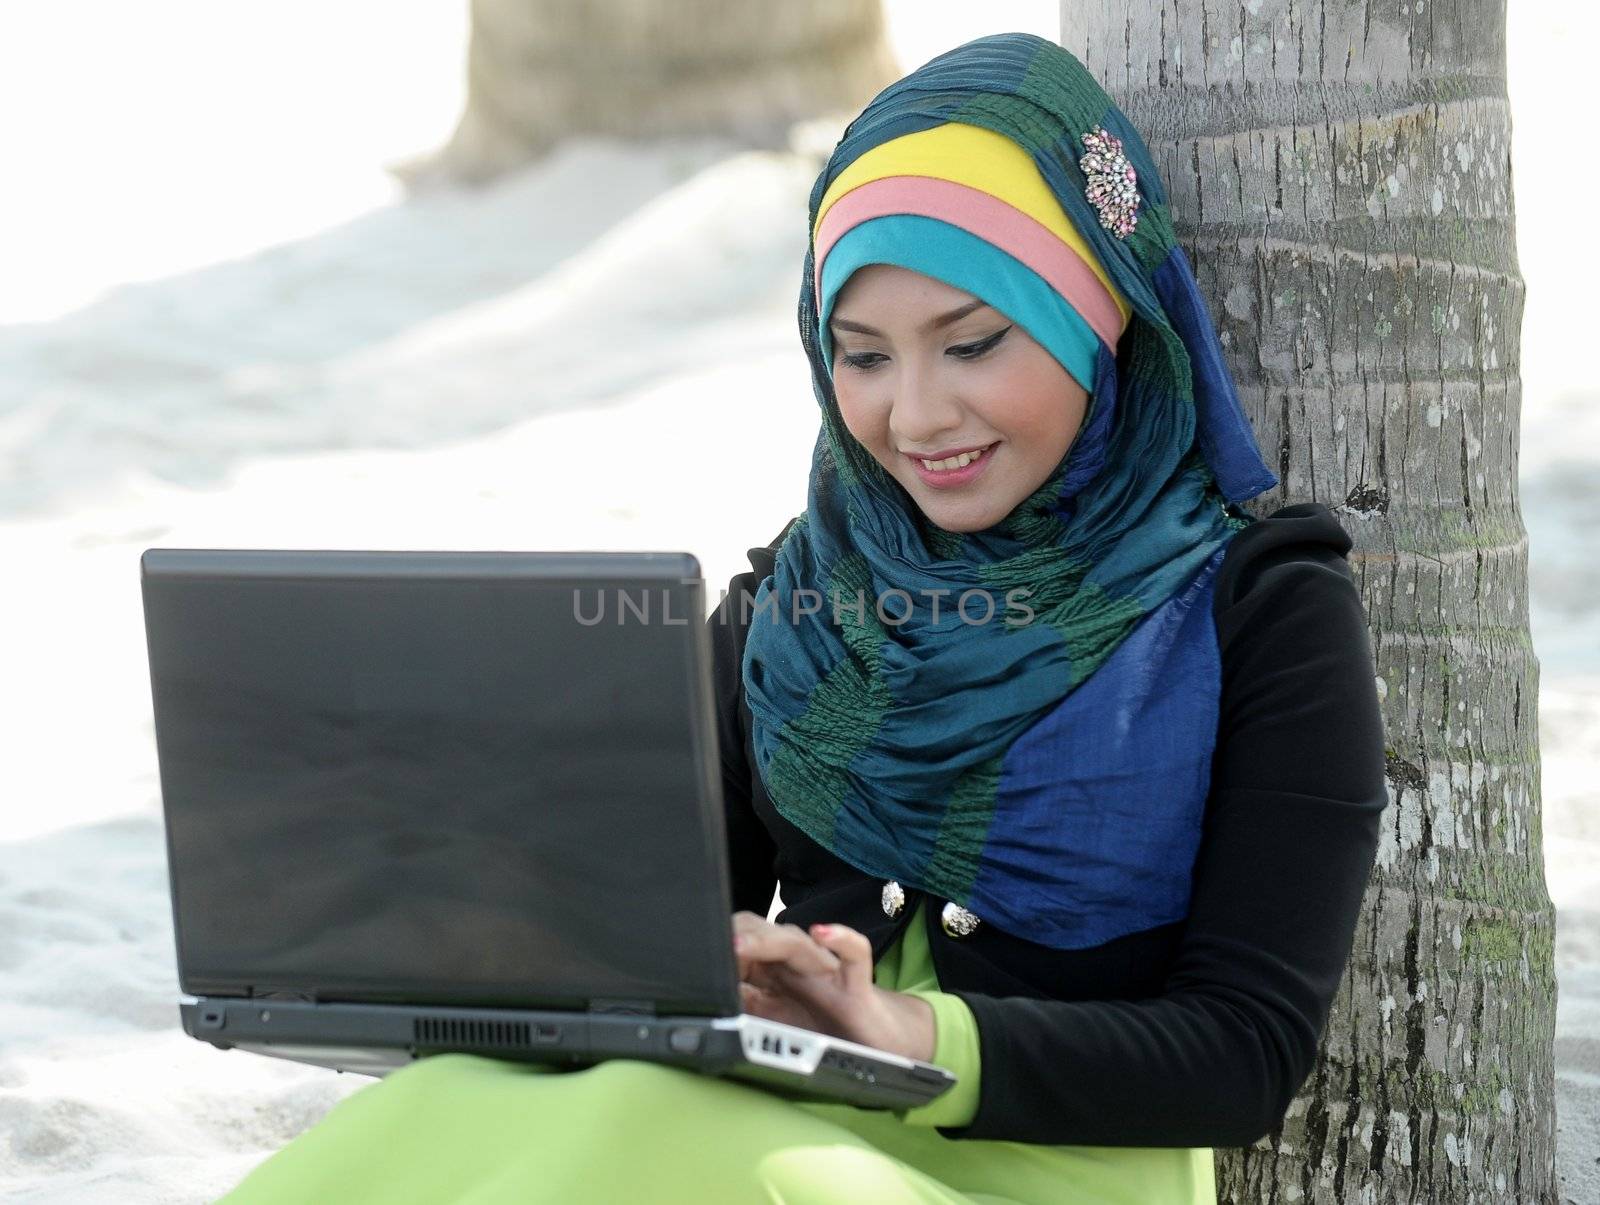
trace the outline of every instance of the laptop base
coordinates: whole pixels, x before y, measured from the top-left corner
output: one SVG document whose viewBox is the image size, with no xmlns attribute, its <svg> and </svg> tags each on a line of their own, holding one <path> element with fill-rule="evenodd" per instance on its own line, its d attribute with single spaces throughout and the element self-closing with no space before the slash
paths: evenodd
<svg viewBox="0 0 1600 1205">
<path fill-rule="evenodd" d="M 748 1081 L 788 1098 L 846 1103 L 866 1108 L 907 1109 L 933 1100 L 956 1081 L 945 1069 L 832 1037 L 747 1015 L 725 1018 L 392 1005 L 203 997 L 179 1004 L 184 1031 L 221 1049 L 234 1048 L 360 1074 L 381 1076 L 431 1054 L 456 1052 L 577 1069 L 611 1058 L 635 1058 Z"/>
</svg>

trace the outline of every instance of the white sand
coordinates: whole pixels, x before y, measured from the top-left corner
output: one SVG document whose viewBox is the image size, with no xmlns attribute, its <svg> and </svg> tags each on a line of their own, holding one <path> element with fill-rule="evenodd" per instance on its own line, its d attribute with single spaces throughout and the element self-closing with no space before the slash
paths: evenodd
<svg viewBox="0 0 1600 1205">
<path fill-rule="evenodd" d="M 803 504 L 815 409 L 794 325 L 807 191 L 819 163 L 809 154 L 734 154 L 710 141 L 651 147 L 580 143 L 493 189 L 400 205 L 380 163 L 443 136 L 459 96 L 458 70 L 441 71 L 439 45 L 459 45 L 463 23 L 453 9 L 397 31 L 375 58 L 360 31 L 393 11 L 368 2 L 328 26 L 326 5 L 282 4 L 269 28 L 225 31 L 240 57 L 195 73 L 220 43 L 214 5 L 163 0 L 170 24 L 85 1 L 30 9 L 33 39 L 0 41 L 0 107 L 57 115 L 55 140 L 30 127 L 4 148 L 32 180 L 0 231 L 0 399 L 0 548 L 8 568 L 0 723 L 11 784 L 0 818 L 0 1197 L 33 1201 L 208 1201 L 363 1081 L 201 1045 L 180 1032 L 137 568 L 144 547 L 689 548 L 715 591 Z M 1549 290 L 1529 305 L 1524 500 L 1533 546 L 1548 879 L 1560 913 L 1559 1097 L 1566 1196 L 1600 1201 L 1600 702 L 1600 578 L 1582 508 L 1600 487 L 1596 388 L 1565 335 L 1579 333 Z M 1518 198 L 1527 278 L 1554 282 L 1570 249 L 1540 240 L 1557 209 L 1552 102 L 1530 84 L 1518 97 Z M 988 28 L 1047 28 L 1053 5 L 996 5 L 985 20 L 897 0 L 890 12 L 908 63 Z M 88 23 L 132 53 L 87 52 L 103 86 L 88 99 L 61 81 L 70 33 Z M 1551 20 L 1527 33 L 1527 55 L 1579 42 Z M 366 63 L 354 92 L 339 62 Z"/>
</svg>

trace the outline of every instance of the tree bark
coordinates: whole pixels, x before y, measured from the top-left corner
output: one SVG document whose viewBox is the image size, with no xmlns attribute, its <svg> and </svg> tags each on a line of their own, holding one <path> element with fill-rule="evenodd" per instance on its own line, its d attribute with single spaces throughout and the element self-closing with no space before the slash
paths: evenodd
<svg viewBox="0 0 1600 1205">
<path fill-rule="evenodd" d="M 1312 498 L 1340 506 L 1370 622 L 1388 736 L 1390 807 L 1353 954 L 1314 1069 L 1279 1129 L 1248 1149 L 1218 1153 L 1220 1202 L 1555 1202 L 1553 910 L 1545 887 L 1539 803 L 1537 668 L 1528 633 L 1526 538 L 1517 498 L 1520 325 L 1524 294 L 1515 254 L 1502 0 L 1063 0 L 1062 41 L 1102 80 L 1147 141 L 1168 186 L 1175 225 L 1209 299 L 1237 384 L 1283 484 L 1256 509 Z"/>
<path fill-rule="evenodd" d="M 819 0 L 798 4 L 775 0 L 582 0 L 472 0 L 466 107 L 448 143 L 437 154 L 397 170 L 414 185 L 439 180 L 482 182 L 537 158 L 563 137 L 578 134 L 639 138 L 723 133 L 757 145 L 783 145 L 792 122 L 819 114 L 856 111 L 900 73 L 887 41 L 880 0 Z"/>
</svg>

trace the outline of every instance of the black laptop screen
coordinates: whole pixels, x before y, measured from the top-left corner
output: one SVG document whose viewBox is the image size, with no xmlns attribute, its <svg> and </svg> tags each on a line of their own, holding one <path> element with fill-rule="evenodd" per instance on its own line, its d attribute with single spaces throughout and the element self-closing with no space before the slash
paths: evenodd
<svg viewBox="0 0 1600 1205">
<path fill-rule="evenodd" d="M 728 903 L 714 844 L 722 837 L 704 655 L 703 587 L 631 577 L 546 580 L 497 569 L 459 577 L 161 571 L 180 550 L 154 550 L 146 556 L 145 601 L 181 978 L 188 993 L 309 992 L 322 999 L 577 1007 L 596 997 L 648 1000 L 681 1012 L 737 1012 L 730 962 L 707 947 L 728 941 Z M 555 554 L 521 554 L 524 566 Z"/>
</svg>

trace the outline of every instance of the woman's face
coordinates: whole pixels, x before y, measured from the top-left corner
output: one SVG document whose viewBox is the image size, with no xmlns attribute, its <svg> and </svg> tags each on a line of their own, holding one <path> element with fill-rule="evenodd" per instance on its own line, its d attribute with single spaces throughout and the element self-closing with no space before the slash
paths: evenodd
<svg viewBox="0 0 1600 1205">
<path fill-rule="evenodd" d="M 854 272 L 839 293 L 829 323 L 834 343 L 833 385 L 845 427 L 906 490 L 933 524 L 952 532 L 978 531 L 994 526 L 1044 483 L 1061 461 L 1081 426 L 1089 395 L 1046 350 L 1017 325 L 970 294 L 908 269 L 889 265 L 868 265 Z M 926 466 L 929 453 L 945 458 L 973 448 L 984 451 L 966 467 Z"/>
</svg>

